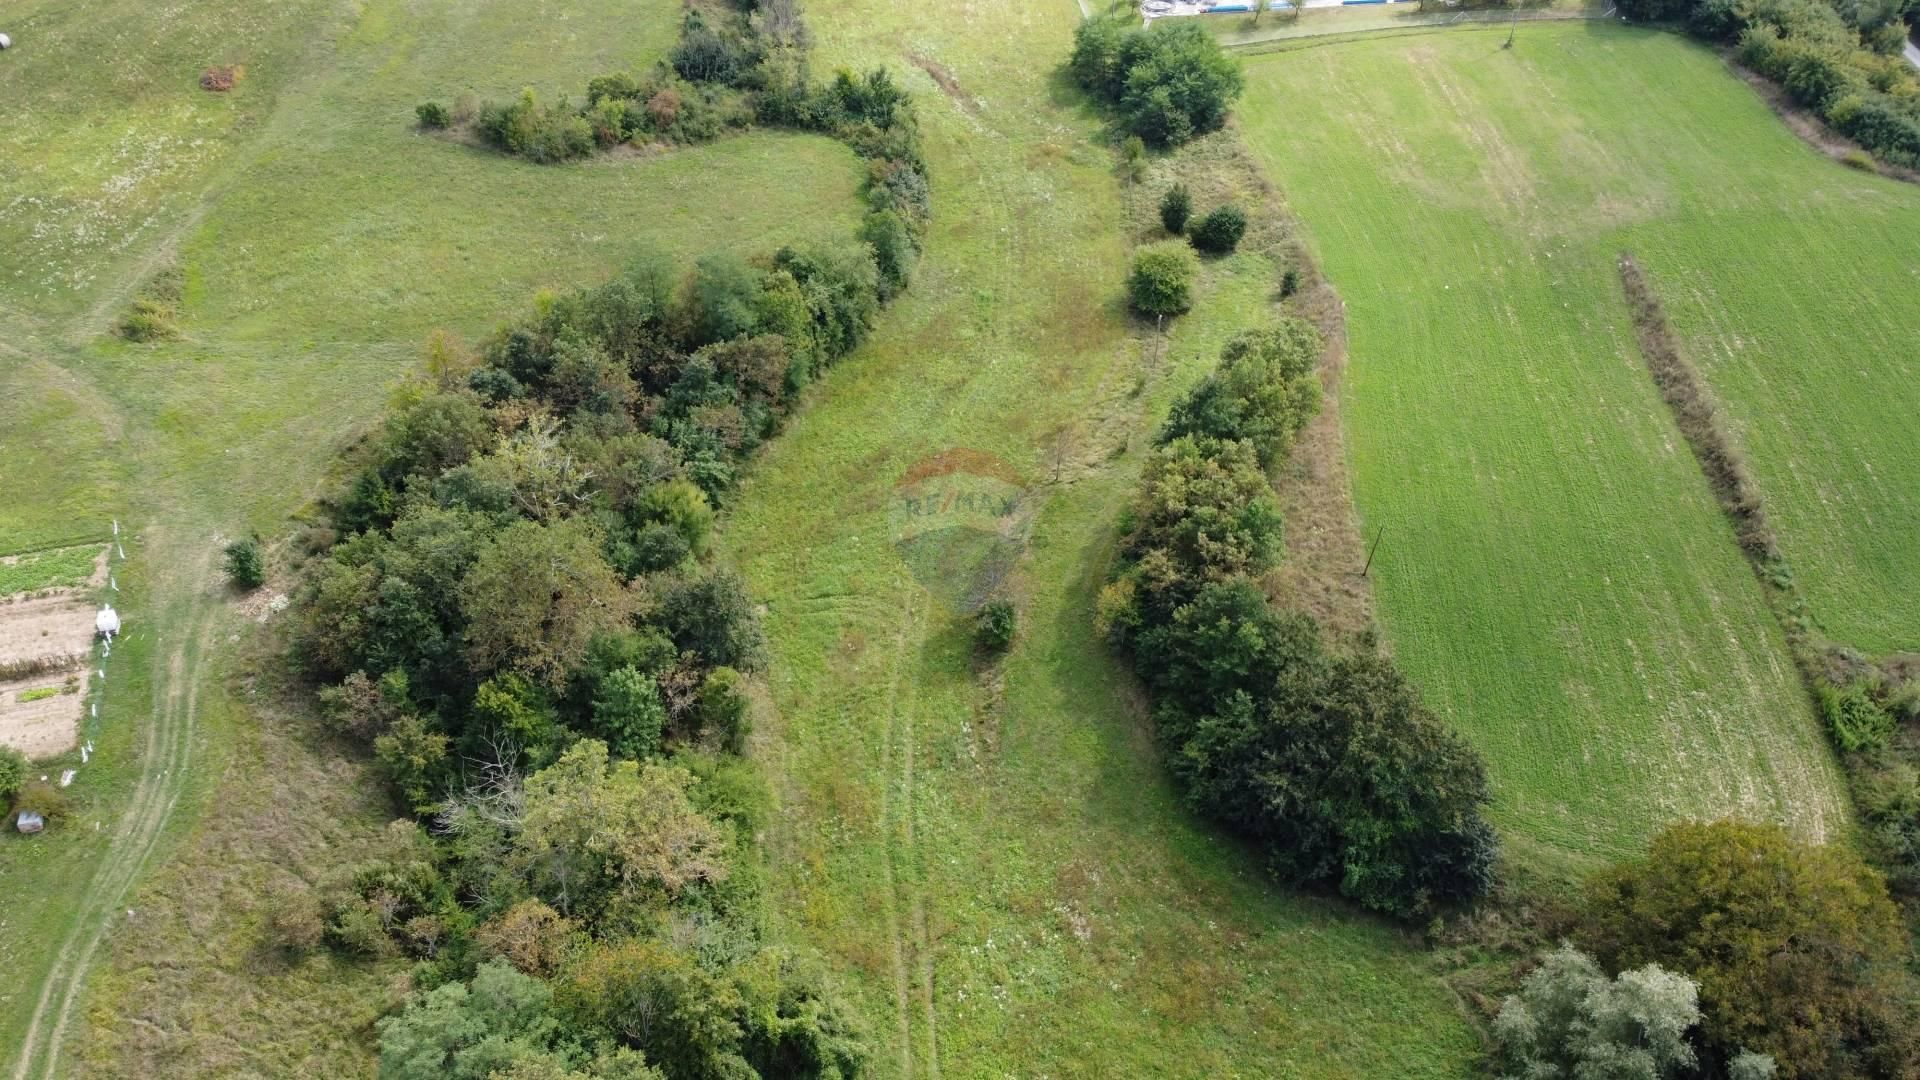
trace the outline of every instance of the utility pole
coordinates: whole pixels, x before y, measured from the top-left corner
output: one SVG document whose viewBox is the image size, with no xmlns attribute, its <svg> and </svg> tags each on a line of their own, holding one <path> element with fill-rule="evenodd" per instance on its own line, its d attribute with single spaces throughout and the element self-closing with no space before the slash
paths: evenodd
<svg viewBox="0 0 1920 1080">
<path fill-rule="evenodd" d="M 1384 532 L 1384 524 L 1376 531 L 1376 536 L 1368 551 L 1361 577 L 1365 578 L 1369 576 L 1370 567 Z"/>
</svg>

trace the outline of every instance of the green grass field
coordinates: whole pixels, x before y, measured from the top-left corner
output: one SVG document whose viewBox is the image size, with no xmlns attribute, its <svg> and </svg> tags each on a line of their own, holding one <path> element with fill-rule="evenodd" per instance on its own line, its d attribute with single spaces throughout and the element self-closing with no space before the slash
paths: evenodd
<svg viewBox="0 0 1920 1080">
<path fill-rule="evenodd" d="M 1147 441 L 1175 393 L 1212 365 L 1221 337 L 1262 317 L 1274 284 L 1272 266 L 1254 258 L 1217 263 L 1196 313 L 1179 323 L 1163 359 L 1119 306 L 1129 244 L 1147 235 L 1122 216 L 1124 191 L 1097 123 L 1057 73 L 1078 15 L 1072 3 L 911 6 L 852 0 L 808 9 L 821 46 L 815 66 L 890 64 L 920 96 L 935 194 L 935 226 L 916 281 L 862 350 L 843 363 L 756 464 L 722 540 L 765 601 L 772 644 L 771 701 L 753 751 L 771 772 L 780 804 L 767 843 L 779 935 L 823 951 L 846 978 L 879 1048 L 877 1076 L 1464 1076 L 1478 1045 L 1427 959 L 1400 934 L 1337 905 L 1289 894 L 1261 878 L 1245 853 L 1184 812 L 1168 788 L 1124 670 L 1091 635 L 1092 608 Z M 975 670 L 965 617 L 937 600 L 950 583 L 916 579 L 900 534 L 899 485 L 915 467 L 957 448 L 993 456 L 1025 479 L 1037 512 L 1030 549 L 1011 577 L 1024 628 L 1003 668 Z M 948 94 L 909 63 L 938 69 L 954 86 Z"/>
<path fill-rule="evenodd" d="M 0 57 L 0 97 L 19 103 L 0 142 L 0 443 L 10 484 L 0 512 L 0 555 L 103 537 L 115 516 L 128 531 L 121 601 L 130 635 L 114 655 L 95 756 L 75 783 L 76 825 L 33 840 L 0 837 L 0 968 L 0 1045 L 25 1076 L 68 1069 L 77 1052 L 95 1075 L 366 1073 L 371 1067 L 365 1024 L 384 1003 L 389 969 L 267 964 L 253 946 L 266 881 L 289 866 L 310 874 L 372 833 L 389 813 L 330 746 L 309 746 L 253 713 L 228 650 L 243 629 L 218 578 L 218 538 L 249 528 L 284 536 L 290 514 L 318 492 L 340 446 L 376 417 L 390 385 L 415 364 L 435 327 L 475 339 L 529 303 L 534 290 L 595 282 L 646 246 L 688 259 L 722 245 L 746 253 L 853 229 L 858 162 L 842 145 L 821 138 L 756 134 L 677 153 L 544 169 L 415 131 L 412 106 L 430 96 L 580 93 L 589 76 L 659 60 L 678 34 L 678 4 L 464 2 L 73 4 L 30 1 L 6 12 L 15 48 Z M 109 333 L 132 299 L 163 274 L 182 283 L 178 340 L 130 346 Z M 205 67 L 239 63 L 246 76 L 225 96 L 198 87 Z"/>
<path fill-rule="evenodd" d="M 1385 38 L 1256 58 L 1242 119 L 1258 151 L 1294 199 L 1329 275 L 1346 300 L 1351 344 L 1347 417 L 1359 508 L 1369 531 L 1386 530 L 1374 576 L 1392 644 L 1440 712 L 1469 733 L 1489 758 L 1500 821 L 1522 860 L 1578 866 L 1640 846 L 1664 820 L 1735 813 L 1787 821 L 1816 836 L 1843 830 L 1848 817 L 1839 776 L 1766 603 L 1636 350 L 1614 264 L 1630 248 L 1667 292 L 1692 343 L 1711 325 L 1746 366 L 1746 383 L 1723 362 L 1708 371 L 1737 418 L 1795 567 L 1827 620 L 1881 621 L 1895 609 L 1840 604 L 1832 583 L 1862 578 L 1861 545 L 1896 542 L 1863 520 L 1818 532 L 1825 513 L 1920 513 L 1914 484 L 1842 511 L 1793 487 L 1850 478 L 1858 467 L 1777 431 L 1844 430 L 1886 475 L 1920 471 L 1920 456 L 1874 419 L 1915 393 L 1893 374 L 1867 380 L 1860 352 L 1804 348 L 1820 335 L 1875 322 L 1878 301 L 1865 298 L 1873 257 L 1821 299 L 1844 301 L 1818 313 L 1812 289 L 1794 309 L 1814 330 L 1761 298 L 1773 282 L 1789 294 L 1852 260 L 1851 237 L 1882 227 L 1893 204 L 1920 205 L 1915 195 L 1833 165 L 1801 146 L 1711 54 L 1678 38 L 1595 23 L 1524 24 L 1511 52 L 1500 30 Z M 1839 386 L 1767 400 L 1754 387 L 1805 387 L 1819 378 Z M 1908 573 L 1920 572 L 1920 551 L 1907 544 Z"/>
</svg>

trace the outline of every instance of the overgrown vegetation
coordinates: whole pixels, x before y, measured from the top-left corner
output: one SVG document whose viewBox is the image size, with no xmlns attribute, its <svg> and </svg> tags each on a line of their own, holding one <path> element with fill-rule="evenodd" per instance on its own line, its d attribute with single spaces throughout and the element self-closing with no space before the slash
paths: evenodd
<svg viewBox="0 0 1920 1080">
<path fill-rule="evenodd" d="M 1703 1065 L 1724 1067 L 1747 1051 L 1772 1057 L 1784 1078 L 1908 1077 L 1920 1059 L 1920 1031 L 1915 1025 L 1916 989 L 1905 932 L 1880 876 L 1841 846 L 1798 842 L 1777 826 L 1724 821 L 1672 825 L 1655 838 L 1646 858 L 1626 861 L 1596 876 L 1590 885 L 1576 936 L 1608 970 L 1618 971 L 1655 963 L 1698 982 Z"/>
<path fill-rule="evenodd" d="M 1256 843 L 1271 873 L 1286 881 L 1327 884 L 1368 907 L 1406 917 L 1483 894 L 1492 882 L 1497 840 L 1480 812 L 1489 795 L 1479 758 L 1420 705 L 1412 686 L 1369 641 L 1350 651 L 1329 647 L 1311 616 L 1274 608 L 1256 582 L 1281 556 L 1281 517 L 1262 464 L 1280 460 L 1317 405 L 1317 385 L 1308 381 L 1322 343 L 1311 326 L 1288 317 L 1272 328 L 1237 336 L 1225 349 L 1221 370 L 1176 404 L 1124 524 L 1121 559 L 1099 601 L 1099 628 L 1129 659 L 1153 693 L 1155 725 L 1170 768 L 1193 807 Z"/>
<path fill-rule="evenodd" d="M 1567 945 L 1545 956 L 1523 982 L 1519 992 L 1505 1000 L 1493 1030 L 1509 1080 L 1578 1080 L 1612 1076 L 1653 1080 L 1692 1075 L 1697 1056 L 1687 1036 L 1700 1018 L 1697 983 L 1651 964 L 1608 978 L 1591 957 Z M 1742 1080 L 1761 1080 L 1774 1074 L 1773 1061 L 1748 1054 L 1734 1076 Z"/>
<path fill-rule="evenodd" d="M 710 557 L 709 531 L 745 457 L 775 432 L 795 398 L 817 374 L 860 342 L 881 306 L 906 284 L 927 209 L 910 103 L 882 71 L 820 90 L 818 113 L 871 160 L 868 218 L 858 239 L 779 251 L 757 262 L 712 253 L 682 272 L 660 256 L 641 256 L 607 285 L 538 298 L 533 310 L 470 352 L 446 335 L 434 339 L 425 375 L 398 391 L 382 432 L 360 451 L 362 468 L 309 542 L 327 552 L 307 570 L 294 613 L 293 654 L 315 680 L 334 728 L 368 747 L 419 823 L 396 822 L 386 854 L 312 894 L 288 897 L 274 922 L 289 948 L 328 946 L 371 957 L 413 956 L 419 994 L 381 1029 L 383 1070 L 394 1076 L 583 1073 L 592 1076 L 856 1076 L 866 1054 L 812 967 L 759 941 L 757 878 L 740 854 L 760 828 L 765 798 L 758 775 L 738 759 L 751 728 L 744 676 L 764 662 L 764 641 L 744 582 Z M 479 124 L 512 134 L 513 151 L 552 161 L 578 128 L 526 96 L 517 106 L 481 108 Z M 688 77 L 738 81 L 742 26 L 724 35 L 691 16 L 674 63 Z M 615 101 L 624 83 L 595 80 L 594 101 Z"/>
<path fill-rule="evenodd" d="M 1899 2 L 1863 2 L 1816 0 L 1625 0 L 1619 10 L 1631 20 L 1676 23 L 1697 36 L 1716 42 L 1737 43 L 1740 62 L 1782 86 L 1792 98 L 1888 163 L 1920 169 L 1920 78 L 1900 54 L 1907 38 L 1906 5 Z"/>
<path fill-rule="evenodd" d="M 1121 128 L 1149 144 L 1162 147 L 1175 146 L 1223 127 L 1231 105 L 1245 87 L 1239 66 L 1195 19 L 1166 20 L 1152 27 L 1142 27 L 1132 10 L 1115 11 L 1088 18 L 1077 27 L 1068 70 L 1082 87 L 1114 109 Z"/>
</svg>

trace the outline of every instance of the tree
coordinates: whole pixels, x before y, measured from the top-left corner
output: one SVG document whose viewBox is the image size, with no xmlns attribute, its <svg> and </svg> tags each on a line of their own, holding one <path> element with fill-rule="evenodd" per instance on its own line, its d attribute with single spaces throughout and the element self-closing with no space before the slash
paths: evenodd
<svg viewBox="0 0 1920 1080">
<path fill-rule="evenodd" d="M 652 756 L 658 752 L 667 715 L 654 679 L 631 666 L 623 666 L 609 673 L 601 680 L 592 704 L 593 725 L 595 732 L 605 738 L 613 752 L 621 758 L 638 759 Z"/>
<path fill-rule="evenodd" d="M 381 1077 L 385 1080 L 488 1080 L 498 1070 L 527 1058 L 552 1058 L 552 1047 L 564 1033 L 551 1007 L 552 993 L 545 984 L 499 961 L 480 966 L 471 983 L 451 982 L 412 998 L 401 1013 L 378 1021 Z"/>
<path fill-rule="evenodd" d="M 540 886 L 554 888 L 559 910 L 570 914 L 576 898 L 607 889 L 624 896 L 651 890 L 670 898 L 696 883 L 723 881 L 728 875 L 729 838 L 724 830 L 695 810 L 687 795 L 695 778 L 683 768 L 627 760 L 609 763 L 606 743 L 581 739 L 553 765 L 529 777 L 525 786 L 526 810 L 516 842 L 516 854 Z"/>
<path fill-rule="evenodd" d="M 1899 916 L 1879 876 L 1843 847 L 1803 843 L 1776 825 L 1723 822 L 1674 824 L 1656 837 L 1646 858 L 1625 861 L 1598 874 L 1589 885 L 1580 938 L 1610 970 L 1655 963 L 1687 974 L 1699 982 L 1703 1037 L 1710 1047 L 1728 1057 L 1743 1047 L 1772 1056 L 1787 1078 L 1908 1076 L 1915 1063 L 1911 986 L 1901 964 L 1909 951 Z"/>
<path fill-rule="evenodd" d="M 1280 552 L 1282 516 L 1251 444 L 1183 436 L 1155 450 L 1147 462 L 1140 491 L 1133 506 L 1133 528 L 1123 542 L 1125 554 L 1144 565 L 1156 552 L 1160 556 L 1146 572 L 1167 584 L 1185 583 L 1184 596 L 1203 584 L 1241 574 L 1254 575 L 1269 569 Z"/>
<path fill-rule="evenodd" d="M 1135 30 L 1122 50 L 1121 62 L 1126 71 L 1118 102 L 1123 124 L 1152 145 L 1175 146 L 1222 127 L 1231 105 L 1244 89 L 1244 79 L 1236 61 L 1225 52 L 1210 32 L 1193 20 L 1167 20 L 1174 25 Z"/>
<path fill-rule="evenodd" d="M 1697 986 L 1689 979 L 1652 964 L 1608 979 L 1591 958 L 1567 945 L 1547 955 L 1525 980 L 1519 993 L 1506 999 L 1493 1028 L 1512 1080 L 1654 1080 L 1691 1074 L 1696 1058 L 1686 1034 L 1698 1021 Z"/>
<path fill-rule="evenodd" d="M 559 688 L 568 673 L 582 658 L 593 635 L 622 627 L 629 609 L 628 595 L 604 557 L 596 531 L 577 518 L 548 525 L 522 520 L 507 526 L 484 547 L 459 589 L 460 607 L 467 620 L 466 639 L 471 660 L 482 672 L 507 668 Z"/>
<path fill-rule="evenodd" d="M 1191 197 L 1186 185 L 1177 182 L 1163 197 L 1159 209 L 1160 219 L 1167 232 L 1177 236 L 1184 232 L 1191 213 Z"/>
<path fill-rule="evenodd" d="M 1142 246 L 1135 254 L 1128 282 L 1129 302 L 1136 311 L 1149 316 L 1168 316 L 1183 313 L 1191 307 L 1191 290 L 1198 273 L 1198 264 L 1188 246 L 1176 240 Z"/>
<path fill-rule="evenodd" d="M 548 980 L 559 973 L 578 925 L 538 899 L 529 898 L 520 901 L 480 927 L 475 933 L 476 941 L 486 953 L 503 959 L 524 974 Z"/>
<path fill-rule="evenodd" d="M 744 677 L 732 667 L 720 666 L 709 671 L 698 691 L 696 710 L 700 730 L 714 737 L 723 748 L 735 754 L 744 753 L 751 726 Z"/>
<path fill-rule="evenodd" d="M 753 335 L 758 325 L 757 312 L 762 276 L 737 255 L 723 253 L 704 256 L 698 260 L 688 288 L 687 303 L 694 343 L 704 345 Z"/>
<path fill-rule="evenodd" d="M 1119 109 L 1121 124 L 1129 132 L 1159 146 L 1175 145 L 1221 127 L 1232 102 L 1242 92 L 1245 82 L 1237 65 L 1206 30 L 1190 20 L 1167 20 L 1178 24 L 1140 28 L 1126 15 L 1115 12 L 1084 20 L 1076 32 L 1068 68 L 1082 87 Z"/>
<path fill-rule="evenodd" d="M 226 575 L 233 586 L 243 591 L 250 591 L 265 583 L 265 562 L 261 547 L 257 539 L 249 537 L 237 540 L 227 545 L 224 551 Z"/>
<path fill-rule="evenodd" d="M 1223 348 L 1221 366 L 1175 404 L 1157 440 L 1164 443 L 1189 435 L 1250 442 L 1263 469 L 1287 456 L 1297 433 L 1319 408 L 1320 384 L 1315 372 L 1322 345 L 1318 332 L 1306 321 L 1288 316 L 1265 330 L 1240 332 Z"/>
<path fill-rule="evenodd" d="M 576 1024 L 640 1050 L 673 1077 L 753 1076 L 753 1072 L 738 1056 L 742 1033 L 736 1018 L 744 1005 L 736 988 L 707 973 L 687 956 L 662 943 L 629 938 L 595 946 L 573 966 L 558 991 L 558 1001 Z"/>
<path fill-rule="evenodd" d="M 1247 218 L 1245 212 L 1235 205 L 1227 204 L 1214 209 L 1193 226 L 1190 235 L 1191 243 L 1200 250 L 1212 254 L 1226 254 L 1234 250 L 1244 234 L 1247 226 Z"/>
<path fill-rule="evenodd" d="M 733 667 L 748 671 L 758 669 L 764 658 L 766 640 L 744 581 L 731 570 L 721 569 L 697 578 L 666 583 L 661 597 L 658 618 L 681 649 L 695 653 L 709 665 Z"/>
</svg>

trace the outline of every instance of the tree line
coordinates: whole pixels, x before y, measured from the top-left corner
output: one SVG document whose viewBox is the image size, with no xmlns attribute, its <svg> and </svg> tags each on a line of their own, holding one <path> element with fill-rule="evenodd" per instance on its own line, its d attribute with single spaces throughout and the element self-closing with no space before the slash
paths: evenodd
<svg viewBox="0 0 1920 1080">
<path fill-rule="evenodd" d="M 1672 23 L 1705 40 L 1736 45 L 1740 62 L 1783 87 L 1792 98 L 1884 161 L 1909 168 L 1920 168 L 1920 78 L 1900 54 L 1907 39 L 1906 0 L 1620 0 L 1620 14 L 1635 21 Z"/>
<path fill-rule="evenodd" d="M 1270 603 L 1260 581 L 1281 557 L 1282 518 L 1265 471 L 1285 459 L 1296 434 L 1318 408 L 1320 335 L 1305 321 L 1286 316 L 1268 329 L 1240 334 L 1224 348 L 1220 368 L 1175 404 L 1124 519 L 1120 556 L 1098 603 L 1098 629 L 1128 658 L 1151 692 L 1155 726 L 1170 771 L 1192 807 L 1253 842 L 1268 871 L 1289 882 L 1327 885 L 1370 908 L 1407 917 L 1483 894 L 1491 885 L 1498 844 L 1481 811 L 1489 796 L 1483 767 L 1476 754 L 1421 705 L 1409 681 L 1369 641 L 1347 649 L 1331 646 L 1312 617 Z"/>
</svg>

